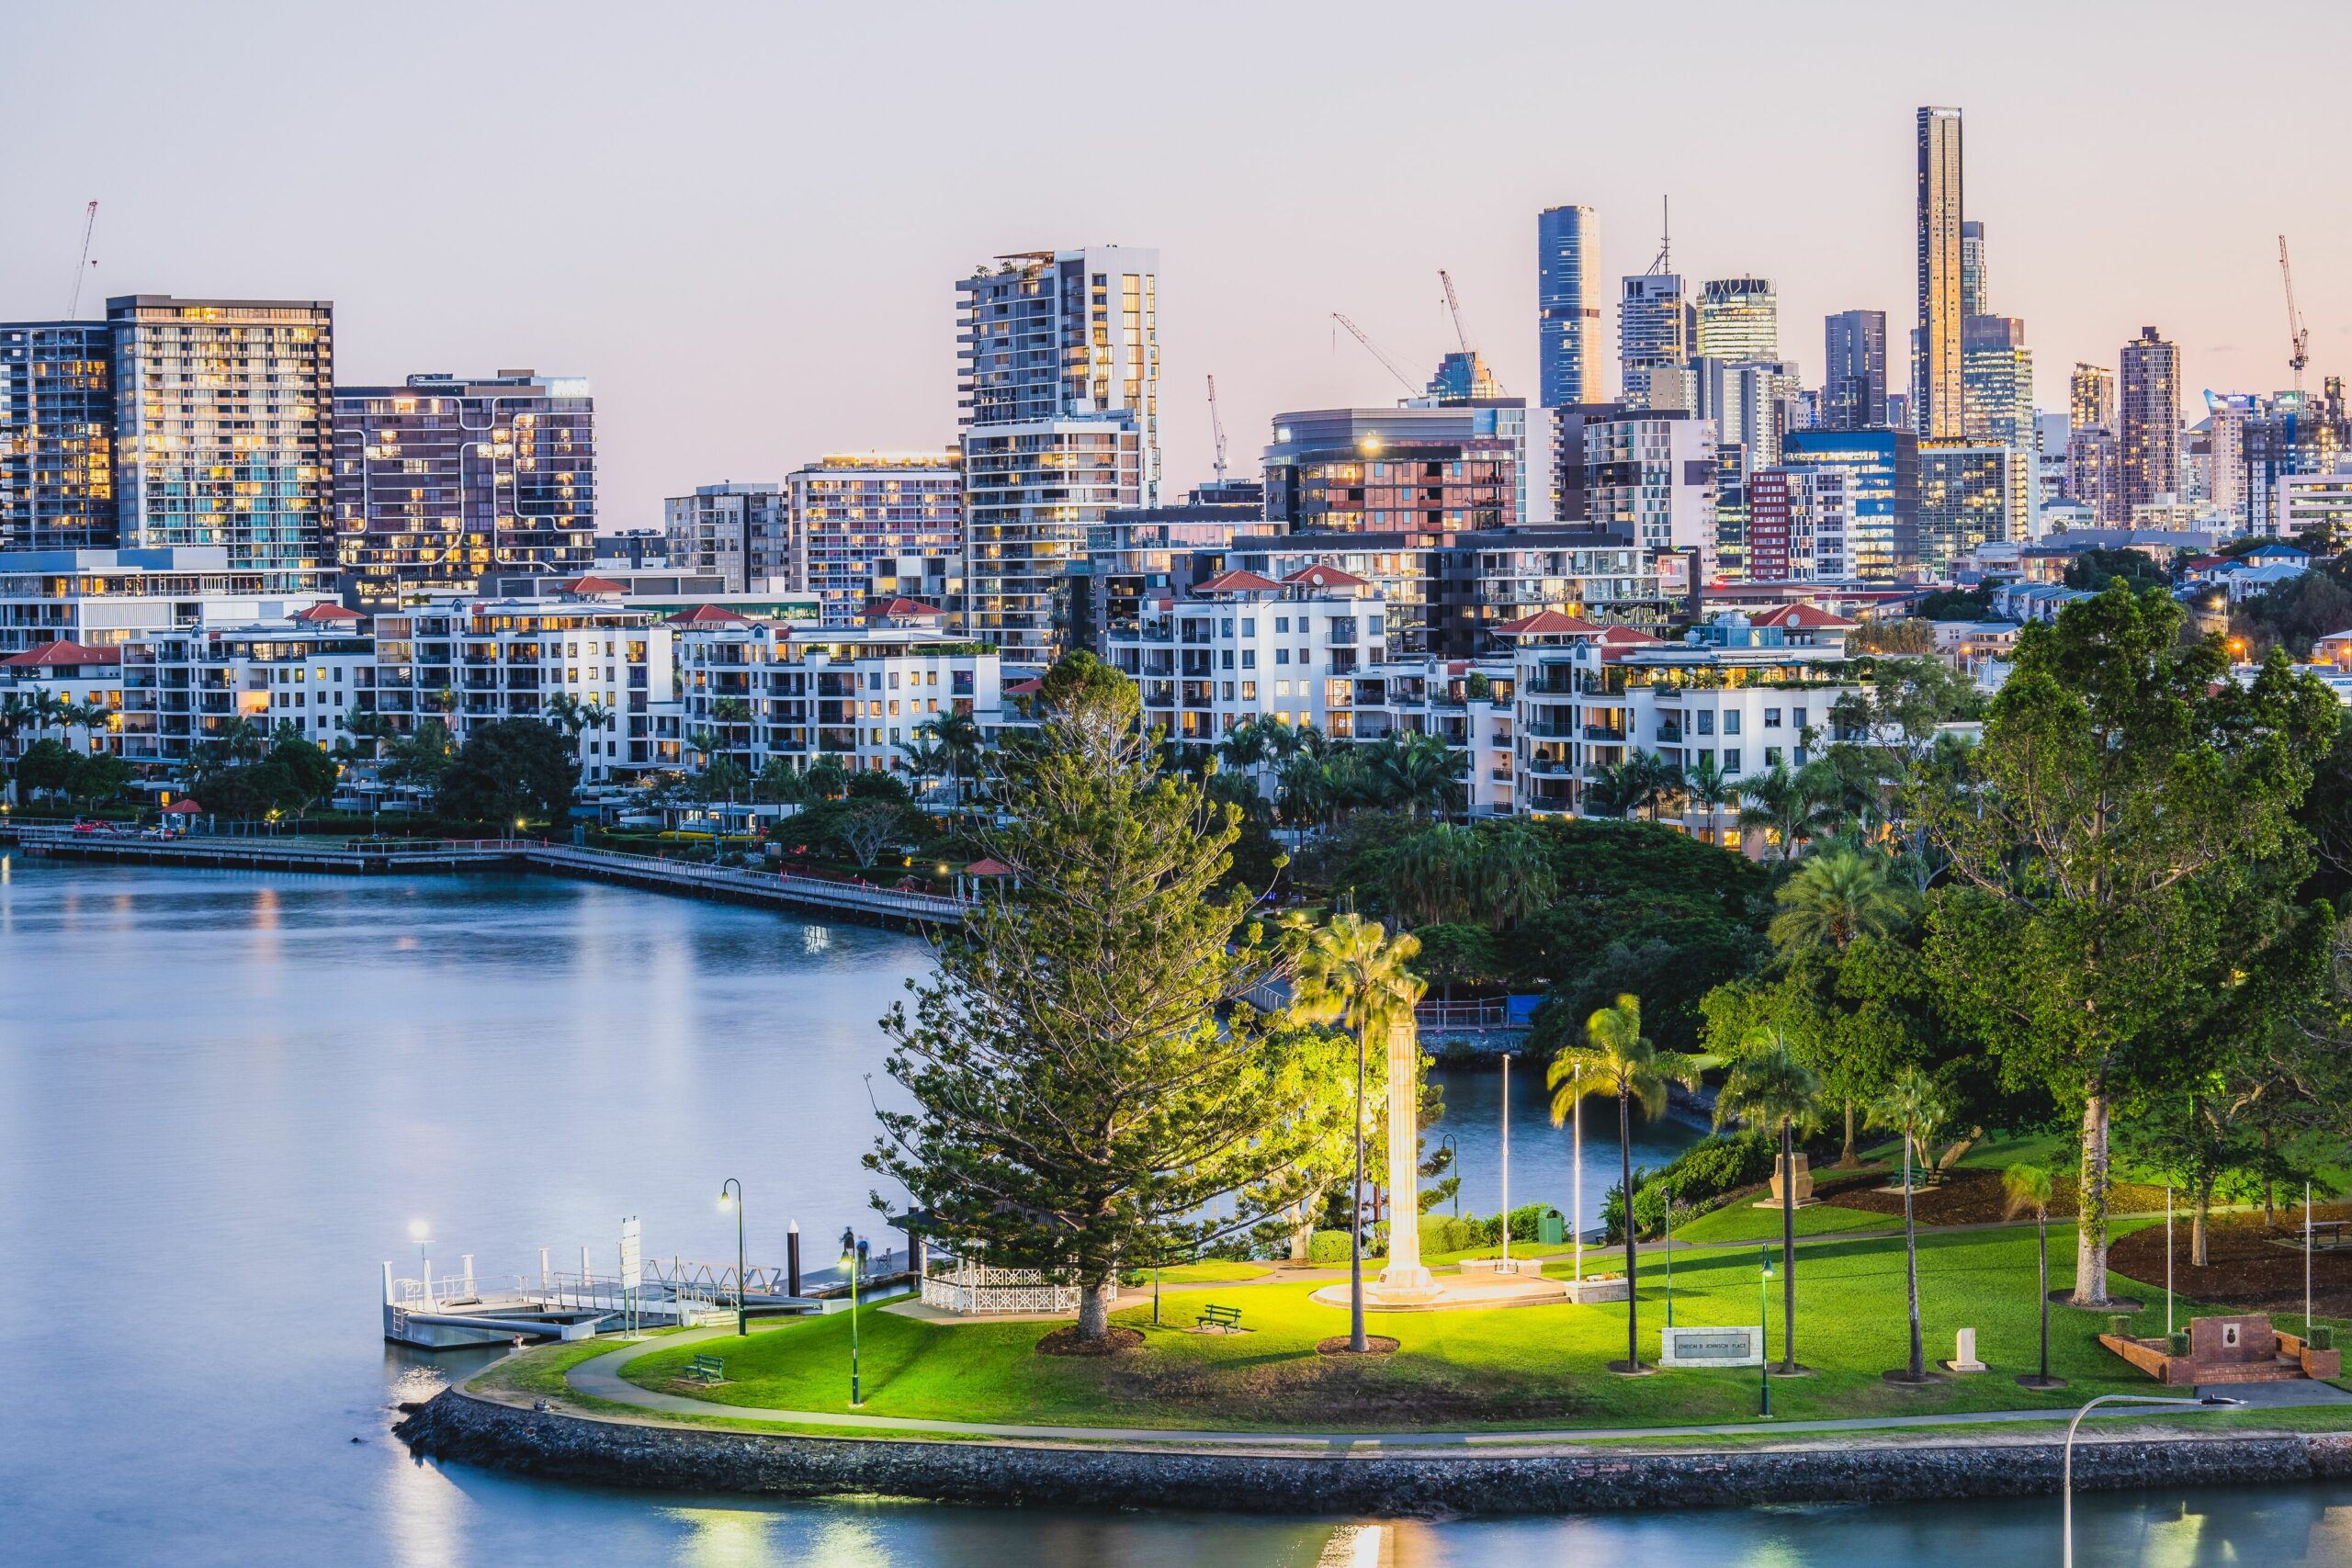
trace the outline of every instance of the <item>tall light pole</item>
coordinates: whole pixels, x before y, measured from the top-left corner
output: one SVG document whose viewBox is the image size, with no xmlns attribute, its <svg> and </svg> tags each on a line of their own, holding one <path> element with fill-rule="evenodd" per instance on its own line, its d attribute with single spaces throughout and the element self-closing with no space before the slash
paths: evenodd
<svg viewBox="0 0 2352 1568">
<path fill-rule="evenodd" d="M 2124 1394 L 2101 1394 L 2084 1404 L 2070 1422 L 2064 1444 L 2062 1469 L 2062 1515 L 2063 1546 L 2062 1568 L 2074 1568 L 2071 1495 L 2071 1459 L 2077 1428 L 2085 1416 L 2097 1405 L 2109 1403 L 2201 1407 L 2236 1406 L 2244 1402 L 2238 1399 L 2212 1394 L 2191 1398 Z"/>
<path fill-rule="evenodd" d="M 1760 1418 L 1770 1419 L 1771 1414 L 1770 1399 L 1769 1307 L 1769 1286 L 1774 1276 L 1770 1247 L 1766 1246 L 1759 1248 L 1761 1266 L 1759 1275 L 1759 1370 Z M 1628 1205 L 1628 1224 L 1632 1221 Z"/>
<path fill-rule="evenodd" d="M 747 1296 L 742 1185 L 738 1179 L 729 1178 L 723 1182 L 718 1202 L 722 1211 L 733 1208 L 738 1221 L 738 1269 L 736 1282 L 738 1301 L 738 1337 L 747 1336 Z M 731 1201 L 728 1190 L 733 1189 Z"/>
<path fill-rule="evenodd" d="M 845 1227 L 842 1239 L 842 1263 L 849 1277 L 851 1295 L 852 1370 L 852 1409 L 862 1408 L 857 1311 L 858 1307 L 858 1288 L 867 1250 L 867 1243 L 854 1235 L 854 1227 Z"/>
<path fill-rule="evenodd" d="M 1370 1352 L 1365 1329 L 1363 1282 L 1362 1252 L 1365 1081 L 1365 1025 L 1360 1018 L 1356 1030 L 1356 1057 L 1354 1151 L 1350 1265 L 1351 1353 L 1362 1355 Z"/>
<path fill-rule="evenodd" d="M 1512 1271 L 1510 1258 L 1510 1216 L 1509 1180 L 1510 1140 L 1510 1074 L 1511 1055 L 1506 1051 L 1501 1057 L 1501 1080 L 1500 1180 L 1502 1214 L 1501 1232 L 1501 1263 L 1498 1272 L 1508 1273 Z"/>
<path fill-rule="evenodd" d="M 1440 1142 L 1442 1150 L 1446 1153 L 1446 1168 L 1453 1173 L 1454 1187 L 1453 1201 L 1453 1218 L 1459 1220 L 1461 1201 L 1460 1194 L 1461 1174 L 1458 1164 L 1458 1150 L 1455 1138 L 1452 1134 L 1442 1135 Z"/>
</svg>

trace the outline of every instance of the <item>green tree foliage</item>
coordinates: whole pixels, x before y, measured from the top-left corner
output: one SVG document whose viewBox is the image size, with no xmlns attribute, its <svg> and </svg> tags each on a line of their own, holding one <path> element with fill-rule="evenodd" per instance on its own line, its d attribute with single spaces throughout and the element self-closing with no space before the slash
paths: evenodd
<svg viewBox="0 0 2352 1568">
<path fill-rule="evenodd" d="M 2352 628 L 2352 590 L 2336 571 L 2324 569 L 2310 571 L 2239 602 L 2229 613 L 2230 636 L 2244 642 L 2248 657 L 2260 659 L 2273 647 L 2282 647 L 2294 660 L 2307 659 L 2316 639 Z"/>
<path fill-rule="evenodd" d="M 1913 611 L 1918 618 L 1928 621 L 1975 621 L 1986 618 L 1990 613 L 1991 590 L 1939 590 L 1924 596 Z"/>
<path fill-rule="evenodd" d="M 1766 932 L 1781 953 L 1825 948 L 1843 950 L 1860 937 L 1884 938 L 1908 929 L 1917 916 L 1917 900 L 1909 888 L 1892 878 L 1884 855 L 1841 844 L 1806 860 L 1774 894 L 1777 911 Z"/>
<path fill-rule="evenodd" d="M 1871 1124 L 1898 1134 L 1905 1151 L 1904 1191 L 1909 1352 L 1907 1378 L 1916 1383 L 1926 1378 L 1917 1277 L 1917 1256 L 1912 1165 L 1915 1156 L 1923 1156 L 1936 1129 L 1950 1117 L 1950 1104 L 1942 1089 L 1930 1076 L 1916 1066 L 1900 1070 L 1870 1109 Z"/>
<path fill-rule="evenodd" d="M 2167 595 L 2116 586 L 2021 634 L 2013 673 L 1994 703 L 1984 742 L 1913 792 L 1951 874 L 1930 913 L 1926 951 L 1947 1004 L 1995 1055 L 2006 1082 L 2041 1081 L 2082 1121 L 2076 1303 L 2105 1303 L 2109 1119 L 2115 1102 L 2194 1080 L 2213 1068 L 2213 1015 L 2226 1005 L 2232 980 L 2297 925 L 2278 910 L 2311 864 L 2303 835 L 2290 816 L 2335 734 L 2338 705 L 2317 681 L 2293 675 L 2275 652 L 2247 686 L 2227 679 L 2227 658 L 2213 640 L 2183 646 L 2180 609 Z"/>
<path fill-rule="evenodd" d="M 1917 617 L 1867 621 L 1851 634 L 1850 644 L 1855 651 L 1905 656 L 1919 656 L 1932 653 L 1935 644 L 1934 627 L 1928 619 Z"/>
<path fill-rule="evenodd" d="M 447 772 L 457 750 L 449 729 L 439 718 L 419 719 L 412 735 L 391 740 L 379 775 L 389 782 L 414 784 L 431 787 Z"/>
<path fill-rule="evenodd" d="M 455 759 L 439 779 L 435 795 L 435 809 L 446 818 L 505 827 L 520 819 L 560 820 L 568 814 L 581 770 L 575 749 L 560 729 L 534 719 L 507 719 L 474 726 Z"/>
<path fill-rule="evenodd" d="M 2094 548 L 2080 553 L 2066 566 L 2064 586 L 2080 591 L 2101 592 L 2119 580 L 2132 592 L 2143 593 L 2152 589 L 2169 592 L 2171 575 L 2143 553 L 2127 548 Z"/>
<path fill-rule="evenodd" d="M 1301 1108 L 1332 1101 L 1298 1093 L 1300 1031 L 1269 1027 L 1239 998 L 1276 967 L 1244 894 L 1216 894 L 1237 829 L 1231 811 L 1211 806 L 1196 784 L 1160 771 L 1146 740 L 1129 732 L 1136 695 L 1117 674 L 1087 660 L 1075 672 L 1047 678 L 1041 744 L 1006 761 L 1007 822 L 988 831 L 989 852 L 1018 871 L 1020 891 L 979 905 L 964 930 L 943 940 L 935 973 L 885 1018 L 888 1074 L 905 1089 L 913 1109 L 879 1112 L 883 1132 L 865 1163 L 904 1186 L 946 1241 L 1001 1264 L 1073 1269 L 1082 1288 L 1079 1339 L 1103 1341 L 1122 1263 L 1182 1255 L 1277 1218 L 1307 1194 L 1306 1159 L 1327 1133 Z"/>
<path fill-rule="evenodd" d="M 1532 824 L 1513 822 L 1466 827 L 1441 824 L 1402 841 L 1375 858 L 1373 869 L 1385 904 L 1408 925 L 1481 921 L 1495 931 L 1520 924 L 1551 906 L 1557 896 L 1557 870 L 1541 829 Z"/>
</svg>

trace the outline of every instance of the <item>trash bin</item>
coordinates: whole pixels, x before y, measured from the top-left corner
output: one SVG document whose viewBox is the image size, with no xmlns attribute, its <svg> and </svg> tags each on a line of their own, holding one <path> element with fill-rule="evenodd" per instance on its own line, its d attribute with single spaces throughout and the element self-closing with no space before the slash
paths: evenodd
<svg viewBox="0 0 2352 1568">
<path fill-rule="evenodd" d="M 1538 1242 L 1543 1245 L 1562 1245 L 1567 1240 L 1565 1218 L 1557 1209 L 1547 1207 L 1538 1216 Z"/>
</svg>

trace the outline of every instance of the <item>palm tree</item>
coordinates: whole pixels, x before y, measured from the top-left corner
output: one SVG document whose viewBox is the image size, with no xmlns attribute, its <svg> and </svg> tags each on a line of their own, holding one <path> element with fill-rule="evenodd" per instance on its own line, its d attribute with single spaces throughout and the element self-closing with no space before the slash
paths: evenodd
<svg viewBox="0 0 2352 1568">
<path fill-rule="evenodd" d="M 1302 844 L 1306 826 L 1320 822 L 1329 807 L 1329 793 L 1324 770 L 1317 759 L 1303 750 L 1295 750 L 1281 762 L 1277 776 L 1277 805 L 1284 821 L 1293 828 Z"/>
<path fill-rule="evenodd" d="M 775 803 L 786 803 L 799 799 L 805 792 L 804 777 L 789 759 L 780 755 L 771 755 L 753 780 L 754 800 L 763 795 Z"/>
<path fill-rule="evenodd" d="M 1403 807 L 1410 816 L 1419 817 L 1425 807 L 1434 815 L 1448 812 L 1461 796 L 1460 776 L 1466 754 L 1446 747 L 1438 738 L 1425 734 L 1390 735 L 1371 749 L 1371 768 L 1388 804 Z"/>
<path fill-rule="evenodd" d="M 1722 807 L 1737 798 L 1739 789 L 1722 771 L 1713 751 L 1703 751 L 1696 764 L 1685 770 L 1682 776 L 1682 785 L 1690 801 L 1708 809 L 1709 842 L 1720 843 L 1720 817 Z"/>
<path fill-rule="evenodd" d="M 2005 1217 L 2013 1219 L 2030 1209 L 2037 1222 L 2038 1239 L 2040 1323 L 2040 1371 L 2029 1385 L 2044 1389 L 2064 1385 L 2051 1377 L 2049 1367 L 2049 1316 L 2050 1292 L 2048 1269 L 2047 1225 L 2053 1188 L 2052 1174 L 2046 1168 L 2018 1162 L 2004 1168 Z"/>
<path fill-rule="evenodd" d="M 985 735 L 977 720 L 966 713 L 947 713 L 931 716 L 915 727 L 916 735 L 929 735 L 943 750 L 946 762 L 945 771 L 959 803 L 962 797 L 962 784 L 967 773 L 973 772 L 985 744 Z"/>
<path fill-rule="evenodd" d="M 1911 1169 L 1914 1148 L 1924 1149 L 1927 1138 L 1950 1112 L 1943 1092 L 1932 1077 L 1917 1066 L 1906 1066 L 1899 1071 L 1886 1090 L 1870 1108 L 1870 1124 L 1899 1133 L 1904 1144 L 1904 1199 L 1906 1255 L 1906 1284 L 1910 1341 L 1907 1380 L 1917 1382 L 1926 1381 L 1918 1295 L 1916 1228 Z"/>
<path fill-rule="evenodd" d="M 1734 1065 L 1716 1102 L 1715 1124 L 1719 1128 L 1734 1116 L 1767 1126 L 1777 1123 L 1780 1132 L 1781 1202 L 1783 1224 L 1784 1333 L 1783 1373 L 1792 1375 L 1796 1370 L 1794 1345 L 1795 1308 L 1793 1142 L 1796 1130 L 1818 1125 L 1822 1087 L 1819 1076 L 1794 1053 L 1781 1029 L 1754 1031 L 1743 1043 L 1743 1054 Z"/>
<path fill-rule="evenodd" d="M 1548 1065 L 1547 1085 L 1554 1092 L 1551 1110 L 1554 1127 L 1562 1126 L 1589 1081 L 1600 1092 L 1613 1092 L 1618 1099 L 1628 1314 L 1626 1360 L 1611 1368 L 1633 1375 L 1643 1371 L 1639 1356 L 1635 1232 L 1630 1118 L 1632 1106 L 1638 1100 L 1647 1117 L 1663 1113 L 1671 1082 L 1696 1085 L 1699 1065 L 1675 1053 L 1660 1053 L 1642 1032 L 1639 998 L 1627 993 L 1587 1019 L 1587 1045 L 1564 1047 Z"/>
<path fill-rule="evenodd" d="M 1842 816 L 1836 804 L 1837 787 L 1835 776 L 1813 763 L 1793 773 L 1780 763 L 1770 769 L 1740 784 L 1738 792 L 1746 802 L 1738 815 L 1741 827 L 1766 829 L 1777 836 L 1780 860 L 1793 861 L 1801 845 L 1834 829 Z"/>
<path fill-rule="evenodd" d="M 1908 926 L 1916 905 L 1908 890 L 1892 879 L 1883 855 L 1841 845 L 1815 855 L 1788 878 L 1775 895 L 1780 908 L 1767 932 L 1783 954 L 1825 948 L 1842 951 L 1860 937 L 1886 938 Z"/>
<path fill-rule="evenodd" d="M 1408 932 L 1389 936 L 1381 925 L 1344 913 L 1324 927 L 1304 932 L 1294 967 L 1292 1013 L 1306 1022 L 1340 1024 L 1356 1039 L 1356 1127 L 1351 1234 L 1351 1351 L 1367 1354 L 1363 1288 L 1362 1223 L 1363 1172 L 1365 1060 L 1368 1040 L 1377 1037 L 1386 1044 L 1395 1030 L 1411 1030 L 1414 1008 L 1425 987 L 1408 967 L 1420 950 L 1419 941 Z M 1418 1209 L 1400 1201 L 1393 1205 L 1392 1224 L 1415 1223 Z M 1388 1094 L 1411 1093 L 1411 1084 L 1398 1084 L 1392 1074 Z M 1391 1171 L 1391 1183 L 1401 1186 L 1413 1179 L 1408 1173 Z"/>
<path fill-rule="evenodd" d="M 805 773 L 804 781 L 808 792 L 820 799 L 830 799 L 846 793 L 848 779 L 847 772 L 836 755 L 822 755 Z"/>
<path fill-rule="evenodd" d="M 21 732 L 34 722 L 34 707 L 20 694 L 11 693 L 0 697 L 0 762 L 15 755 L 17 739 Z"/>
<path fill-rule="evenodd" d="M 267 737 L 250 720 L 242 716 L 232 716 L 223 723 L 214 734 L 213 740 L 220 756 L 232 763 L 248 763 L 258 761 L 266 751 Z"/>
<path fill-rule="evenodd" d="M 559 692 L 546 697 L 541 704 L 540 715 L 542 721 L 563 731 L 576 744 L 586 725 L 582 702 L 569 692 Z"/>
<path fill-rule="evenodd" d="M 29 705 L 32 723 L 37 734 L 54 726 L 62 734 L 71 722 L 67 716 L 71 705 L 54 691 L 44 689 L 35 694 Z"/>
<path fill-rule="evenodd" d="M 63 705 L 62 719 L 65 724 L 79 728 L 84 731 L 85 753 L 95 753 L 95 732 L 107 721 L 108 710 L 102 703 L 68 702 Z"/>
</svg>

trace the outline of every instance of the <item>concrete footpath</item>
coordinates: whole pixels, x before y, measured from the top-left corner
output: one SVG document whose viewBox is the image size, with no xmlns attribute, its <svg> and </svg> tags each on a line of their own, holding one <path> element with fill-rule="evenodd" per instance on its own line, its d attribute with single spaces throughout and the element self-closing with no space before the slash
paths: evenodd
<svg viewBox="0 0 2352 1568">
<path fill-rule="evenodd" d="M 640 1388 L 620 1376 L 620 1370 L 641 1356 L 694 1343 L 734 1339 L 732 1329 L 712 1328 L 663 1337 L 582 1362 L 566 1373 L 568 1385 L 582 1394 L 632 1407 L 651 1416 L 723 1416 L 744 1421 L 957 1438 L 1346 1452 L 1430 1450 L 1490 1451 L 1632 1440 L 1670 1441 L 1715 1437 L 1924 1429 L 1962 1425 L 2047 1422 L 2069 1418 L 2072 1407 L 1793 1421 L 1762 1421 L 1665 1427 L 1568 1428 L 1461 1432 L 1264 1432 L 1001 1424 L 739 1406 Z M 2234 1385 L 2221 1390 L 2255 1409 L 2352 1404 L 2352 1394 L 2325 1382 Z M 2109 1406 L 2120 1417 L 2135 1414 L 2134 1406 Z M 2160 1414 L 2163 1407 L 2138 1407 L 2139 1415 Z"/>
</svg>

